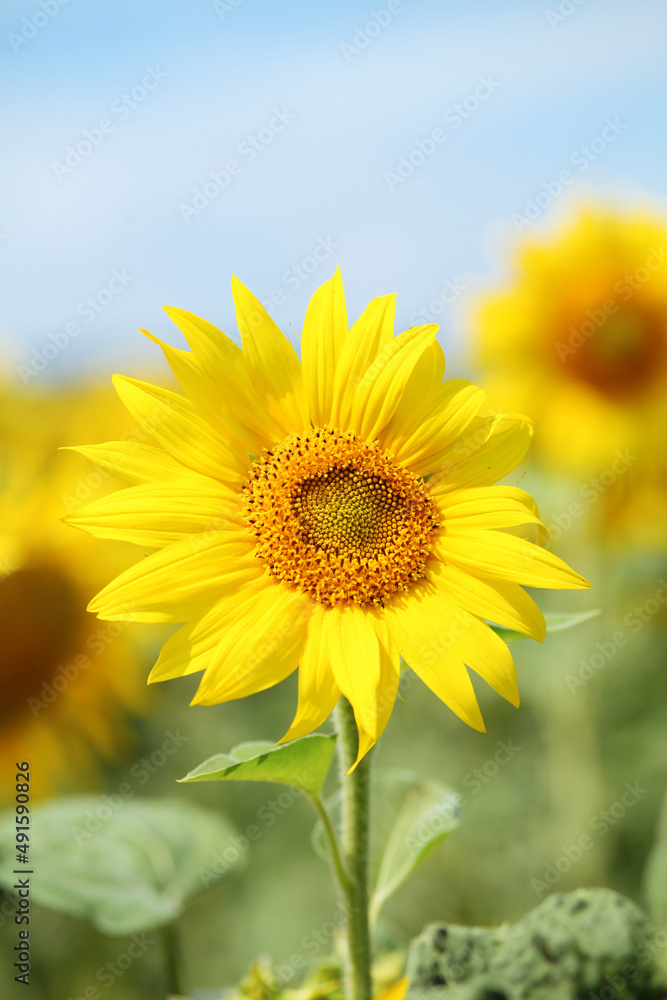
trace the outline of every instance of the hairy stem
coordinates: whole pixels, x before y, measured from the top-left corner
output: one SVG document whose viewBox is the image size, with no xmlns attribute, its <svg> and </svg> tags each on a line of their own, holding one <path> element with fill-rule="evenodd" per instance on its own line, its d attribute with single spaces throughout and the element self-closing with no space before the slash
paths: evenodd
<svg viewBox="0 0 667 1000">
<path fill-rule="evenodd" d="M 349 884 L 345 893 L 348 910 L 346 962 L 346 993 L 348 1000 L 371 1000 L 372 993 L 371 976 L 372 953 L 369 920 L 369 890 L 368 883 L 369 849 L 370 761 L 368 753 L 352 773 L 346 774 L 356 761 L 358 746 L 358 733 L 352 707 L 345 697 L 341 697 L 335 711 L 335 719 L 338 736 L 338 750 L 341 768 L 342 804 L 342 865 Z"/>
</svg>

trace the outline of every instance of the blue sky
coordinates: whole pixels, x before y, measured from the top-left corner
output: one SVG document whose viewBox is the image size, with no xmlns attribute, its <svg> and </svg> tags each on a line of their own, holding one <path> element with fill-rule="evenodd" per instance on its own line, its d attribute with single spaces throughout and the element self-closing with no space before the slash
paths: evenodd
<svg viewBox="0 0 667 1000">
<path fill-rule="evenodd" d="M 29 378 L 32 385 L 75 375 L 149 371 L 156 349 L 135 331 L 142 326 L 178 345 L 181 337 L 160 309 L 163 303 L 191 309 L 236 335 L 229 280 L 234 272 L 270 307 L 279 325 L 293 337 L 313 290 L 341 265 L 351 316 L 375 295 L 398 291 L 398 322 L 404 327 L 435 299 L 443 344 L 454 358 L 466 350 L 465 292 L 499 279 L 517 232 L 512 219 L 565 169 L 573 180 L 524 232 L 538 233 L 590 194 L 607 202 L 665 209 L 667 145 L 665 123 L 667 8 L 657 0 L 559 2 L 394 0 L 377 2 L 283 3 L 266 0 L 68 0 L 5 0 L 0 9 L 1 81 L 4 100 L 0 215 L 1 331 L 5 374 L 15 378 L 50 343 L 48 364 Z"/>
</svg>

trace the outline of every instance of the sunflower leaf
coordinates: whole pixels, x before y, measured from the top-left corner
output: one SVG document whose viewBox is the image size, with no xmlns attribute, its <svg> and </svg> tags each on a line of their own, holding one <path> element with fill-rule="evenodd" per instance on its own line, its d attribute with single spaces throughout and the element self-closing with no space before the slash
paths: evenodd
<svg viewBox="0 0 667 1000">
<path fill-rule="evenodd" d="M 544 614 L 547 634 L 563 631 L 587 621 L 601 614 L 601 608 L 586 611 L 573 613 L 548 612 Z M 493 625 L 490 627 L 507 643 L 527 638 L 525 635 L 514 630 Z"/>
<path fill-rule="evenodd" d="M 278 746 L 268 741 L 240 744 L 227 754 L 218 754 L 208 759 L 184 777 L 180 782 L 229 780 L 244 781 L 268 781 L 288 784 L 304 792 L 311 797 L 318 795 L 328 772 L 335 750 L 335 735 L 312 734 Z"/>
<path fill-rule="evenodd" d="M 215 864 L 226 845 L 232 846 L 236 830 L 223 816 L 184 801 L 129 798 L 116 794 L 107 796 L 75 795 L 31 806 L 30 868 L 36 871 L 29 887 L 34 901 L 46 907 L 88 921 L 104 934 L 123 935 L 146 931 L 174 921 L 182 913 L 187 901 L 244 863 L 244 855 L 237 850 L 235 860 L 225 855 L 224 869 Z M 0 885 L 11 891 L 16 881 L 15 813 L 8 810 L 0 815 Z"/>
<path fill-rule="evenodd" d="M 374 770 L 372 780 L 373 823 L 371 829 L 371 883 L 372 887 L 371 914 L 374 923 L 383 904 L 409 877 L 428 855 L 460 825 L 460 795 L 435 780 L 425 779 L 409 770 Z M 315 851 L 321 857 L 328 860 L 328 848 L 321 822 L 317 822 L 313 831 L 312 840 Z M 339 790 L 327 800 L 326 807 L 335 828 L 341 825 L 341 796 Z"/>
<path fill-rule="evenodd" d="M 371 915 L 374 923 L 384 902 L 402 885 L 433 850 L 460 826 L 460 795 L 438 782 L 421 778 L 406 772 L 394 772 L 387 775 L 385 781 L 392 798 L 400 797 L 402 801 L 394 820 L 382 854 L 371 900 Z"/>
</svg>

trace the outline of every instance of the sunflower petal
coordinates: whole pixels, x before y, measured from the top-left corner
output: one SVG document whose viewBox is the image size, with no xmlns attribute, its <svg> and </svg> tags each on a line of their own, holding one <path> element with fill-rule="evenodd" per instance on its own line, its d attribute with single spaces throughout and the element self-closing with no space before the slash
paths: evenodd
<svg viewBox="0 0 667 1000">
<path fill-rule="evenodd" d="M 459 529 L 455 533 L 442 534 L 434 544 L 434 553 L 446 563 L 452 563 L 465 571 L 485 579 L 507 581 L 538 588 L 574 589 L 585 589 L 590 587 L 589 582 L 571 569 L 560 559 L 548 551 L 533 543 L 501 531 L 482 529 Z"/>
<path fill-rule="evenodd" d="M 399 668 L 397 660 L 392 658 L 377 636 L 372 617 L 355 605 L 336 606 L 325 612 L 324 629 L 335 682 L 353 707 L 359 735 L 358 755 L 354 767 L 377 741 L 384 730 L 392 710 L 398 688 Z"/>
<path fill-rule="evenodd" d="M 284 436 L 291 432 L 299 432 L 310 425 L 310 416 L 303 383 L 301 366 L 297 355 L 289 341 L 280 330 L 259 301 L 237 278 L 232 278 L 232 289 L 238 325 L 242 338 L 244 355 L 255 389 L 276 422 L 281 426 Z"/>
<path fill-rule="evenodd" d="M 452 634 L 450 618 L 445 611 L 438 590 L 425 580 L 413 585 L 410 595 L 392 599 L 385 607 L 387 624 L 403 657 L 412 669 L 445 704 L 469 726 L 483 732 L 485 729 L 473 687 L 462 658 L 455 648 L 456 635 Z"/>
<path fill-rule="evenodd" d="M 485 399 L 486 393 L 473 384 L 463 379 L 452 379 L 436 387 L 429 392 L 423 392 L 420 399 L 416 401 L 411 413 L 406 413 L 403 421 L 399 424 L 394 417 L 382 435 L 382 444 L 394 454 L 397 460 L 415 474 L 421 476 L 429 475 L 438 470 L 452 448 L 459 440 L 476 416 Z"/>
<path fill-rule="evenodd" d="M 181 627 L 162 647 L 159 657 L 148 678 L 148 683 L 159 682 L 202 671 L 207 668 L 227 626 L 227 620 L 223 610 L 224 598 L 206 610 L 197 618 Z M 243 600 L 243 589 L 237 596 Z"/>
<path fill-rule="evenodd" d="M 125 571 L 100 592 L 91 602 L 88 609 L 106 620 L 164 621 L 187 621 L 191 614 L 191 608 L 205 602 L 209 604 L 231 589 L 260 580 L 263 573 L 262 561 L 254 558 L 254 544 L 241 530 L 207 532 L 190 536 L 146 557 L 143 561 Z"/>
<path fill-rule="evenodd" d="M 193 353 L 175 348 L 159 339 L 145 330 L 140 331 L 160 347 L 171 369 L 187 398 L 191 401 L 196 412 L 231 446 L 246 452 L 259 453 L 264 445 L 264 439 L 247 428 L 225 405 L 226 401 L 219 387 L 210 375 L 202 367 Z"/>
<path fill-rule="evenodd" d="M 283 680 L 297 668 L 304 641 L 305 630 L 312 606 L 310 599 L 278 583 L 272 583 L 265 586 L 233 611 L 234 621 L 228 621 L 191 704 L 211 705 L 245 697 L 273 686 Z"/>
<path fill-rule="evenodd" d="M 451 564 L 447 565 L 437 560 L 431 560 L 427 566 L 427 577 L 438 589 L 470 612 L 493 623 L 516 630 L 540 642 L 544 640 L 546 633 L 546 623 L 543 615 L 537 604 L 518 584 L 505 581 L 482 580 Z"/>
<path fill-rule="evenodd" d="M 350 329 L 341 353 L 334 377 L 331 416 L 331 425 L 341 427 L 345 425 L 353 402 L 356 389 L 369 367 L 383 347 L 391 342 L 393 335 L 395 308 L 395 294 L 374 298 Z"/>
<path fill-rule="evenodd" d="M 472 423 L 468 431 L 445 455 L 439 456 L 439 467 L 429 481 L 429 488 L 437 497 L 440 491 L 490 485 L 503 478 L 521 462 L 526 453 L 532 439 L 533 427 L 528 419 L 519 415 L 501 414 Z M 428 474 L 422 470 L 421 475 Z"/>
<path fill-rule="evenodd" d="M 94 537 L 114 539 L 149 547 L 163 547 L 192 533 L 229 528 L 238 514 L 236 495 L 227 487 L 209 478 L 202 489 L 199 484 L 185 481 L 176 483 L 151 483 L 116 492 L 90 504 L 63 518 L 65 522 L 85 530 Z"/>
<path fill-rule="evenodd" d="M 343 287 L 339 268 L 333 277 L 316 291 L 309 303 L 303 325 L 301 348 L 303 375 L 312 420 L 315 425 L 323 426 L 330 422 L 334 377 L 348 332 L 348 324 Z"/>
<path fill-rule="evenodd" d="M 446 531 L 455 531 L 461 528 L 481 528 L 496 529 L 528 524 L 539 524 L 544 530 L 545 539 L 549 533 L 542 523 L 535 502 L 527 493 L 517 488 L 501 486 L 493 486 L 459 490 L 446 493 L 439 498 L 437 506 L 442 515 Z"/>
<path fill-rule="evenodd" d="M 307 636 L 299 667 L 298 706 L 294 719 L 290 727 L 279 743 L 285 743 L 310 733 L 326 721 L 333 710 L 340 696 L 340 690 L 334 679 L 323 626 L 325 612 L 322 605 L 315 605 L 308 624 Z"/>
<path fill-rule="evenodd" d="M 113 380 L 120 397 L 130 412 L 139 422 L 144 430 L 162 445 L 172 455 L 194 470 L 222 481 L 237 482 L 244 479 L 250 464 L 246 454 L 232 451 L 224 440 L 200 417 L 196 414 L 190 401 L 171 391 L 133 379 L 114 376 Z"/>
<path fill-rule="evenodd" d="M 436 391 L 442 382 L 445 370 L 445 359 L 442 347 L 435 339 L 422 353 L 407 381 L 400 399 L 389 422 L 382 432 L 380 439 L 382 446 L 394 451 L 392 445 L 395 440 L 403 440 L 406 435 L 406 428 L 416 423 L 416 415 L 424 404 L 424 399 Z"/>
<path fill-rule="evenodd" d="M 440 592 L 439 613 L 445 628 L 453 638 L 452 652 L 460 657 L 466 665 L 475 671 L 499 694 L 517 708 L 519 704 L 519 695 L 515 668 L 511 654 L 505 642 L 485 623 L 452 601 Z"/>
<path fill-rule="evenodd" d="M 407 381 L 424 351 L 433 343 L 438 329 L 436 325 L 411 328 L 399 335 L 383 348 L 369 367 L 356 387 L 346 429 L 351 429 L 367 440 L 375 440 L 391 418 L 399 402 Z"/>
<path fill-rule="evenodd" d="M 203 477 L 183 464 L 162 448 L 141 444 L 136 441 L 126 441 L 113 441 L 97 445 L 71 446 L 67 449 L 79 452 L 112 476 L 133 484 L 141 484 L 155 481 L 192 480 L 211 483 L 210 477 Z"/>
<path fill-rule="evenodd" d="M 280 429 L 267 412 L 252 383 L 242 350 L 234 341 L 211 323 L 186 310 L 170 307 L 163 307 L 165 312 L 181 331 L 204 371 L 210 374 L 227 409 L 262 440 L 266 447 L 281 435 Z"/>
</svg>

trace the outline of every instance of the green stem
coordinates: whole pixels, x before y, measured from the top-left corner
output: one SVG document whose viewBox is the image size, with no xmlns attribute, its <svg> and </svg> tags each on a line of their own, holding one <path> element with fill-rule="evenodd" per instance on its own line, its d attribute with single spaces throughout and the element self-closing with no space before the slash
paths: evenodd
<svg viewBox="0 0 667 1000">
<path fill-rule="evenodd" d="M 351 887 L 351 883 L 348 878 L 343 866 L 337 842 L 331 821 L 327 812 L 319 796 L 311 797 L 311 798 L 322 824 L 330 852 L 338 884 L 343 895 L 346 900 Z"/>
<path fill-rule="evenodd" d="M 178 938 L 176 927 L 174 923 L 164 925 L 160 927 L 164 960 L 164 970 L 167 987 L 167 996 L 179 996 L 183 995 L 180 979 L 180 962 Z"/>
<path fill-rule="evenodd" d="M 370 754 L 366 755 L 351 774 L 346 774 L 356 760 L 358 748 L 358 733 L 352 707 L 346 698 L 341 697 L 335 711 L 335 719 L 338 736 L 338 750 L 341 769 L 342 804 L 342 862 L 348 885 L 345 893 L 348 910 L 346 964 L 346 1000 L 371 1000 L 372 993 L 371 974 L 372 954 L 369 918 L 368 858 L 369 850 Z"/>
</svg>

